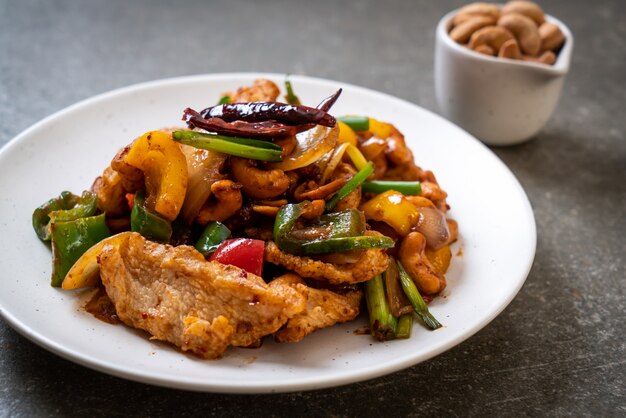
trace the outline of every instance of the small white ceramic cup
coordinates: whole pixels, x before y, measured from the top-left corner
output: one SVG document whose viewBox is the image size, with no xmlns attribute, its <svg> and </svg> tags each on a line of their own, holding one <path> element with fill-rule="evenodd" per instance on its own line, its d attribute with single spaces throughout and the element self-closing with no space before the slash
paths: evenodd
<svg viewBox="0 0 626 418">
<path fill-rule="evenodd" d="M 444 116 L 489 145 L 511 145 L 520 143 L 534 138 L 547 122 L 557 105 L 565 77 L 569 69 L 573 45 L 573 36 L 567 27 L 560 21 L 546 14 L 546 20 L 559 26 L 565 37 L 565 42 L 554 65 L 549 65 L 492 57 L 472 51 L 452 40 L 448 35 L 452 18 L 458 11 L 451 11 L 440 20 L 437 27 L 435 51 L 435 87 L 438 104 Z"/>
</svg>

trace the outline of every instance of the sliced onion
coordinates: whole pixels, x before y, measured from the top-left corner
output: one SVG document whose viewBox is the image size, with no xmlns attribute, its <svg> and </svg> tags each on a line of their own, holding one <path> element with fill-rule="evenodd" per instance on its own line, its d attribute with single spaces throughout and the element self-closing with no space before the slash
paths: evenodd
<svg viewBox="0 0 626 418">
<path fill-rule="evenodd" d="M 337 141 L 339 129 L 337 124 L 332 128 L 328 128 L 317 124 L 316 126 L 306 131 L 296 134 L 297 144 L 292 153 L 287 156 L 280 162 L 270 164 L 271 169 L 279 169 L 285 171 L 289 171 L 310 165 L 318 160 L 334 148 Z"/>
<path fill-rule="evenodd" d="M 419 207 L 420 217 L 416 227 L 416 230 L 424 235 L 428 246 L 433 249 L 437 250 L 450 242 L 450 233 L 444 213 L 438 209 L 433 207 Z"/>
<path fill-rule="evenodd" d="M 184 145 L 180 145 L 186 158 L 188 173 L 188 184 L 185 199 L 181 211 L 184 221 L 188 226 L 193 222 L 204 204 L 210 196 L 211 192 L 210 187 L 216 181 L 225 177 L 219 173 L 226 160 L 226 155 L 222 153 L 199 149 Z"/>
<path fill-rule="evenodd" d="M 396 265 L 395 260 L 391 258 L 389 265 L 384 275 L 385 285 L 387 298 L 390 308 L 390 309 L 394 316 L 398 317 L 404 314 L 412 313 L 413 308 L 409 300 L 404 292 L 400 281 L 398 269 Z"/>
<path fill-rule="evenodd" d="M 321 184 L 325 184 L 326 180 L 330 177 L 335 170 L 338 165 L 342 160 L 342 158 L 346 150 L 350 145 L 349 143 L 341 143 L 335 148 L 329 160 L 324 169 L 320 182 Z"/>
</svg>

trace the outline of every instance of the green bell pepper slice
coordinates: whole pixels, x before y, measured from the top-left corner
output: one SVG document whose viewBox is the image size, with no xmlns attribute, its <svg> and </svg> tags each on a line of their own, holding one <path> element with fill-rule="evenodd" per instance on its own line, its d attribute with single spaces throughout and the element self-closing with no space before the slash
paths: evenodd
<svg viewBox="0 0 626 418">
<path fill-rule="evenodd" d="M 365 222 L 363 214 L 355 209 L 349 209 L 342 211 L 323 215 L 318 222 L 307 227 L 298 229 L 295 228 L 297 220 L 301 217 L 304 207 L 310 203 L 306 201 L 298 204 L 292 204 L 284 205 L 277 214 L 274 229 L 274 239 L 277 246 L 282 250 L 292 254 L 301 255 L 323 254 L 361 249 L 378 248 L 389 248 L 395 246 L 392 238 L 381 236 L 363 236 L 365 229 Z"/>
<path fill-rule="evenodd" d="M 149 240 L 165 243 L 169 242 L 172 235 L 172 227 L 169 221 L 154 213 L 147 209 L 145 205 L 145 191 L 136 192 L 131 213 L 131 231 L 139 233 L 144 237 Z"/>
<path fill-rule="evenodd" d="M 50 235 L 52 243 L 53 273 L 52 271 L 51 285 L 55 287 L 60 287 L 67 273 L 84 252 L 111 234 L 106 224 L 104 213 L 97 216 L 83 217 L 77 219 L 66 221 L 55 221 L 50 224 Z"/>
<path fill-rule="evenodd" d="M 221 222 L 213 221 L 208 224 L 194 247 L 207 258 L 219 247 L 222 242 L 231 237 L 231 231 L 223 224 Z"/>
<path fill-rule="evenodd" d="M 79 218 L 93 216 L 97 210 L 97 197 L 95 193 L 86 190 L 80 197 L 68 191 L 64 191 L 57 197 L 51 199 L 33 211 L 32 220 L 32 224 L 35 231 L 39 238 L 44 241 L 48 241 L 51 239 L 50 228 L 51 223 L 58 222 L 71 221 Z"/>
</svg>

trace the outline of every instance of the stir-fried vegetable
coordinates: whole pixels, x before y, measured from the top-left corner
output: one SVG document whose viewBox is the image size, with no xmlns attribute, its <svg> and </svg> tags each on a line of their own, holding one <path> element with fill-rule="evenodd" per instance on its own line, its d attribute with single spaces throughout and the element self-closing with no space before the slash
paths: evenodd
<svg viewBox="0 0 626 418">
<path fill-rule="evenodd" d="M 80 256 L 91 247 L 106 237 L 110 236 L 110 232 L 105 221 L 105 213 L 100 215 L 81 218 L 70 221 L 54 222 L 50 224 L 52 246 L 53 268 L 51 281 L 51 285 L 57 287 L 61 285 L 67 273 Z"/>
<path fill-rule="evenodd" d="M 291 125 L 311 124 L 317 124 L 328 127 L 334 127 L 336 124 L 336 119 L 323 110 L 300 105 L 294 105 L 276 102 L 252 102 L 250 103 L 232 103 L 213 106 L 205 109 L 200 112 L 201 116 L 205 118 L 218 118 L 227 122 L 238 121 L 255 122 L 271 120 Z"/>
<path fill-rule="evenodd" d="M 298 132 L 298 128 L 273 121 L 267 121 L 251 122 L 239 121 L 227 122 L 218 118 L 204 118 L 196 111 L 190 108 L 184 110 L 183 119 L 191 129 L 200 128 L 212 133 L 235 137 L 260 138 L 267 139 L 292 136 Z"/>
<path fill-rule="evenodd" d="M 295 228 L 296 223 L 301 216 L 305 207 L 310 202 L 306 201 L 299 204 L 289 204 L 282 207 L 277 214 L 274 226 L 274 240 L 280 249 L 293 254 L 321 254 L 371 248 L 390 248 L 394 246 L 394 242 L 391 238 L 383 236 L 362 236 L 365 226 L 361 212 L 357 210 L 351 209 L 322 216 L 318 222 L 299 229 Z"/>
<path fill-rule="evenodd" d="M 50 224 L 55 221 L 70 221 L 82 217 L 95 215 L 97 199 L 94 193 L 86 191 L 80 197 L 64 190 L 58 197 L 51 199 L 39 207 L 33 212 L 32 219 L 32 225 L 39 238 L 44 241 L 50 240 Z"/>
<path fill-rule="evenodd" d="M 227 155 L 219 152 L 205 150 L 183 145 L 182 149 L 187 161 L 188 183 L 185 199 L 181 212 L 182 218 L 185 224 L 190 225 L 193 223 L 201 209 L 211 194 L 211 186 L 217 181 L 221 180 L 224 176 L 220 173 L 227 159 Z"/>
<path fill-rule="evenodd" d="M 372 220 L 385 222 L 390 226 L 399 234 L 403 236 L 407 235 L 410 231 L 412 227 L 416 225 L 419 219 L 419 212 L 417 208 L 405 198 L 403 194 L 393 190 L 389 190 L 376 196 L 362 205 L 362 209 L 367 219 Z"/>
<path fill-rule="evenodd" d="M 105 215 L 94 216 L 97 210 L 97 199 L 94 193 L 86 191 L 80 197 L 69 192 L 62 192 L 60 196 L 50 200 L 36 209 L 33 214 L 32 219 L 33 227 L 39 238 L 45 241 L 52 240 L 53 269 L 51 283 L 55 287 L 60 286 L 67 272 L 77 259 L 90 247 L 111 234 L 105 222 Z"/>
<path fill-rule="evenodd" d="M 217 104 L 224 104 L 232 102 L 230 96 L 226 95 L 225 95 L 221 97 Z"/>
<path fill-rule="evenodd" d="M 352 115 L 339 117 L 337 119 L 350 127 L 353 131 L 369 131 L 369 118 L 364 116 L 359 116 Z"/>
<path fill-rule="evenodd" d="M 363 192 L 370 193 L 382 193 L 389 190 L 393 190 L 403 194 L 404 195 L 419 195 L 421 192 L 421 183 L 418 181 L 373 181 L 369 182 L 364 182 L 362 185 Z"/>
<path fill-rule="evenodd" d="M 199 148 L 222 153 L 256 160 L 267 161 L 280 161 L 282 149 L 277 145 L 270 142 L 244 138 L 225 137 L 221 135 L 207 134 L 191 131 L 174 131 L 173 136 L 174 140 L 183 144 Z"/>
<path fill-rule="evenodd" d="M 62 283 L 63 290 L 72 290 L 87 287 L 97 286 L 100 282 L 98 258 L 102 251 L 105 245 L 117 245 L 122 234 L 118 234 L 102 240 L 85 251 L 73 265 L 67 273 Z"/>
<path fill-rule="evenodd" d="M 281 162 L 272 164 L 272 168 L 286 171 L 290 171 L 307 166 L 315 162 L 334 148 L 337 141 L 338 133 L 338 128 L 329 128 L 318 125 L 306 131 L 296 134 L 296 145 L 292 152 L 287 156 Z"/>
<path fill-rule="evenodd" d="M 287 78 L 285 81 L 286 95 L 285 97 L 288 104 L 295 105 L 301 105 L 301 103 L 299 99 L 295 94 L 293 90 L 293 87 L 291 83 Z"/>
<path fill-rule="evenodd" d="M 395 335 L 396 338 L 401 339 L 406 339 L 410 338 L 413 325 L 413 314 L 404 314 L 399 317 L 398 320 Z"/>
<path fill-rule="evenodd" d="M 347 147 L 346 151 L 354 165 L 358 170 L 362 170 L 369 163 L 357 147 L 351 144 Z"/>
<path fill-rule="evenodd" d="M 224 225 L 220 222 L 214 221 L 208 224 L 194 247 L 206 257 L 207 257 L 214 253 L 223 242 L 231 237 L 231 231 Z"/>
<path fill-rule="evenodd" d="M 347 143 L 355 147 L 356 147 L 358 142 L 356 134 L 352 128 L 341 120 L 338 120 L 338 125 L 340 130 L 339 133 L 338 142 L 343 143 Z"/>
<path fill-rule="evenodd" d="M 264 241 L 255 239 L 243 238 L 237 238 L 224 241 L 211 256 L 209 260 L 219 262 L 223 264 L 227 264 L 236 266 L 250 273 L 261 276 L 263 268 Z"/>
<path fill-rule="evenodd" d="M 398 269 L 402 286 L 416 313 L 428 328 L 432 330 L 438 329 L 442 326 L 429 311 L 427 306 L 410 276 L 408 274 L 400 262 L 397 262 Z"/>
<path fill-rule="evenodd" d="M 173 141 L 171 134 L 159 131 L 152 131 L 145 134 L 135 141 L 124 159 L 125 163 L 142 171 L 145 177 L 146 197 L 146 207 L 171 221 L 177 217 L 183 204 L 186 192 L 188 176 L 185 157 L 177 143 Z"/>
<path fill-rule="evenodd" d="M 397 320 L 390 311 L 385 294 L 383 281 L 380 275 L 378 275 L 364 283 L 366 301 L 369 314 L 370 330 L 373 337 L 380 341 L 384 341 L 394 339 L 397 326 Z"/>
<path fill-rule="evenodd" d="M 372 162 L 369 162 L 346 183 L 326 204 L 326 210 L 329 211 L 333 209 L 337 204 L 349 194 L 363 183 L 374 171 L 374 166 Z"/>
<path fill-rule="evenodd" d="M 171 222 L 146 208 L 144 192 L 140 191 L 135 194 L 131 215 L 131 231 L 140 233 L 143 236 L 151 240 L 164 243 L 168 242 L 172 234 L 172 229 Z"/>
</svg>

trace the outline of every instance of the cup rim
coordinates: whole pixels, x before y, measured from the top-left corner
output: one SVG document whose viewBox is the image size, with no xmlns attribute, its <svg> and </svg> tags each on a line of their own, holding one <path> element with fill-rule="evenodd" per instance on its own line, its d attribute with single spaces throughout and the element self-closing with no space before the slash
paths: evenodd
<svg viewBox="0 0 626 418">
<path fill-rule="evenodd" d="M 437 37 L 448 47 L 463 55 L 473 59 L 492 63 L 496 65 L 531 68 L 555 75 L 566 75 L 569 69 L 574 42 L 573 35 L 567 26 L 560 20 L 548 14 L 545 14 L 546 21 L 558 25 L 565 37 L 565 42 L 557 57 L 557 61 L 552 65 L 531 62 L 490 56 L 473 51 L 457 43 L 449 36 L 448 31 L 452 18 L 458 13 L 459 9 L 454 9 L 442 17 L 438 23 L 436 31 Z"/>
</svg>

